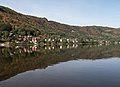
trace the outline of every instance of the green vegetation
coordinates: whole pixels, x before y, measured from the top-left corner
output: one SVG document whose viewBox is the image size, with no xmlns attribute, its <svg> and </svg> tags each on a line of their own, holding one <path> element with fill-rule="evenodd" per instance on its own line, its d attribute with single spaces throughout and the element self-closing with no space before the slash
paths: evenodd
<svg viewBox="0 0 120 87">
<path fill-rule="evenodd" d="M 111 42 L 115 42 L 115 41 L 119 42 L 120 41 L 119 36 L 120 38 L 120 29 L 107 27 L 95 26 L 84 26 L 86 27 L 72 26 L 68 25 L 59 23 L 58 22 L 50 21 L 45 18 L 36 17 L 27 15 L 25 15 L 18 13 L 13 10 L 10 9 L 6 7 L 0 6 L 0 40 L 3 41 L 10 41 L 14 42 L 21 38 L 24 39 L 24 37 L 30 37 L 28 36 L 35 37 L 40 37 L 41 41 L 44 41 L 46 39 L 53 39 L 57 40 L 64 39 L 76 39 L 81 43 L 98 43 L 102 41 L 102 42 L 106 42 L 106 41 L 110 43 Z"/>
</svg>

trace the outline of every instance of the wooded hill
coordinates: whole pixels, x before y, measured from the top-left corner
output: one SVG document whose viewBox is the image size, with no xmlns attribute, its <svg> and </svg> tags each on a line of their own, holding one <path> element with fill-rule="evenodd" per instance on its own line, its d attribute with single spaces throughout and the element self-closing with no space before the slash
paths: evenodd
<svg viewBox="0 0 120 87">
<path fill-rule="evenodd" d="M 82 40 L 86 38 L 88 39 L 103 40 L 109 40 L 113 41 L 115 40 L 119 41 L 120 33 L 120 29 L 118 28 L 103 27 L 99 26 L 86 26 L 82 27 L 78 26 L 71 26 L 66 24 L 62 24 L 54 21 L 50 21 L 46 18 L 35 17 L 35 16 L 24 15 L 13 10 L 7 7 L 0 6 L 0 39 L 3 40 L 7 40 L 16 39 L 18 35 L 24 35 L 41 36 L 42 38 L 46 38 L 48 37 L 52 38 L 56 37 L 61 38 L 79 38 L 77 39 Z"/>
</svg>

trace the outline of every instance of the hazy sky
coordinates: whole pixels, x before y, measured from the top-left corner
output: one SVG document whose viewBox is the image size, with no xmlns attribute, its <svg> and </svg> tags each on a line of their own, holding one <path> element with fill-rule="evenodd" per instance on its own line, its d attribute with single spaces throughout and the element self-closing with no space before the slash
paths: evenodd
<svg viewBox="0 0 120 87">
<path fill-rule="evenodd" d="M 100 25 L 104 26 L 119 27 L 120 27 L 120 0 L 0 0 L 0 5 L 6 6 L 11 8 L 19 12 L 30 15 L 34 15 L 40 17 L 45 17 L 49 19 L 50 20 L 52 20 L 67 24 L 77 25 L 81 26 L 88 25 L 96 25 L 100 26 Z"/>
</svg>

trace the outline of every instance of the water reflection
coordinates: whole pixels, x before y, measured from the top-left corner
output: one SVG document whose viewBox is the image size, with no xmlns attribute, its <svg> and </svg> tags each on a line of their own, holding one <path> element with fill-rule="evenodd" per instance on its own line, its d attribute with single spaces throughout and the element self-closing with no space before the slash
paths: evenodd
<svg viewBox="0 0 120 87">
<path fill-rule="evenodd" d="M 72 44 L 74 45 L 68 45 L 62 46 L 64 45 L 56 46 L 44 46 L 40 47 L 36 45 L 30 46 L 15 46 L 14 48 L 20 51 L 18 52 L 21 53 L 23 52 L 26 53 L 30 53 L 34 52 L 39 51 L 39 49 L 49 50 L 62 49 L 66 49 L 77 48 L 79 46 L 76 44 Z"/>
<path fill-rule="evenodd" d="M 0 51 L 0 80 L 2 81 L 10 78 L 11 77 L 23 72 L 36 69 L 44 69 L 51 65 L 61 63 L 59 62 L 64 62 L 72 60 L 83 59 L 88 59 L 93 60 L 105 58 L 116 57 L 120 57 L 120 46 L 118 45 L 110 45 L 106 46 L 98 45 L 85 45 L 79 46 L 76 44 L 72 44 L 74 45 L 57 46 L 43 46 L 41 47 L 36 45 L 32 46 L 17 46 L 10 48 L 1 48 Z"/>
</svg>

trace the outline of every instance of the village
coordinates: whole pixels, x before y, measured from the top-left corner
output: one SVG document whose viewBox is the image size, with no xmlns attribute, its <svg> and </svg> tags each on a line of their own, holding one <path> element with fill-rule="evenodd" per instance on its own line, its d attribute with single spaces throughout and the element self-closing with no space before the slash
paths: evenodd
<svg viewBox="0 0 120 87">
<path fill-rule="evenodd" d="M 102 40 L 91 39 L 93 38 L 89 39 L 91 38 L 84 38 L 80 39 L 76 38 L 72 38 L 58 37 L 53 37 L 55 38 L 51 37 L 39 37 L 41 36 L 36 37 L 31 35 L 27 35 L 21 36 L 23 35 L 19 35 L 15 36 L 15 39 L 12 39 L 11 43 L 10 41 L 5 42 L 7 41 L 0 42 L 0 47 L 10 47 L 12 45 L 17 45 L 15 46 L 20 45 L 35 45 L 46 46 L 44 45 L 49 46 L 59 45 L 57 46 L 64 45 L 70 45 L 77 44 L 86 45 L 84 44 L 89 45 L 105 45 L 116 44 L 120 44 L 120 41 L 116 41 L 104 40 L 100 39 Z"/>
<path fill-rule="evenodd" d="M 26 36 L 23 36 L 19 35 L 17 39 L 16 41 L 15 39 L 15 43 L 18 44 L 28 44 L 26 43 L 33 44 L 44 44 L 45 45 L 50 44 L 54 44 L 67 43 L 74 43 L 72 44 L 78 43 L 78 42 L 77 38 L 71 38 L 73 39 L 69 38 L 44 38 L 38 37 L 34 37 L 30 35 Z"/>
</svg>

